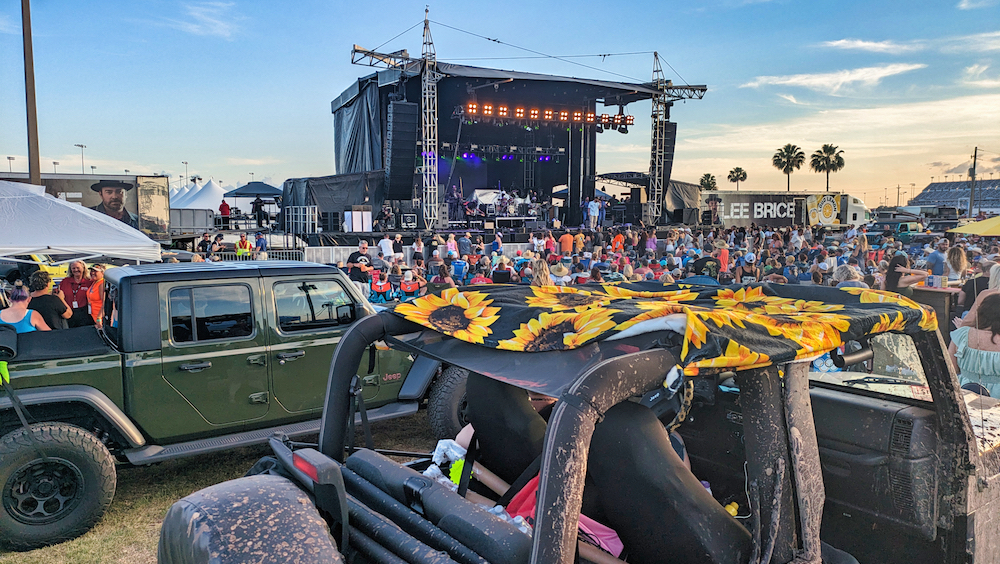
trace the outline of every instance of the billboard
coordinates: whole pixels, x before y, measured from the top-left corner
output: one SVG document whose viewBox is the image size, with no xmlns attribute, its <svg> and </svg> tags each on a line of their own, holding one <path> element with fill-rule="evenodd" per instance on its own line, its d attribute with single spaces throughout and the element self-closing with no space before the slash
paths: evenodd
<svg viewBox="0 0 1000 564">
<path fill-rule="evenodd" d="M 730 192 L 708 191 L 701 194 L 702 209 L 710 211 L 712 216 L 712 223 L 721 223 L 727 227 L 748 227 L 752 224 L 775 227 L 788 226 L 802 222 L 800 202 L 802 198 L 798 198 L 785 194 L 767 194 L 748 192 Z"/>
<path fill-rule="evenodd" d="M 822 195 L 811 195 L 807 197 L 806 202 L 807 213 L 810 225 L 839 225 L 841 213 L 840 199 L 839 195 L 827 194 Z"/>
<path fill-rule="evenodd" d="M 47 193 L 64 200 L 84 206 L 114 218 L 142 232 L 154 240 L 160 242 L 169 242 L 169 215 L 168 178 L 164 176 L 42 174 L 42 183 Z M 4 179 L 23 182 L 28 182 L 27 174 L 15 174 L 0 175 Z"/>
</svg>

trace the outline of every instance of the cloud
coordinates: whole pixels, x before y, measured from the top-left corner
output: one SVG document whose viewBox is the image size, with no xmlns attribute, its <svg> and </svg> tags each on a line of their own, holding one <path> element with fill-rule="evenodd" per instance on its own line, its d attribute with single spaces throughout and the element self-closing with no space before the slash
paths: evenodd
<svg viewBox="0 0 1000 564">
<path fill-rule="evenodd" d="M 967 174 L 971 165 L 971 161 L 967 161 L 955 166 L 944 171 L 945 174 Z"/>
<path fill-rule="evenodd" d="M 961 10 L 969 10 L 987 7 L 991 6 L 997 3 L 996 0 L 960 0 L 956 7 Z"/>
<path fill-rule="evenodd" d="M 836 94 L 842 87 L 857 83 L 871 86 L 876 85 L 884 78 L 924 68 L 926 64 L 904 64 L 900 63 L 880 66 L 837 71 L 828 73 L 804 74 L 780 76 L 760 76 L 740 87 L 755 87 L 766 85 L 798 86 L 830 94 Z"/>
<path fill-rule="evenodd" d="M 20 26 L 11 21 L 11 19 L 9 16 L 0 14 L 0 34 L 20 34 Z"/>
<path fill-rule="evenodd" d="M 788 101 L 793 104 L 798 105 L 808 105 L 804 103 L 797 101 L 797 100 L 793 95 L 783 94 L 778 94 L 778 98 L 779 97 Z"/>
<path fill-rule="evenodd" d="M 857 39 L 842 39 L 838 40 L 823 42 L 821 46 L 844 50 L 853 50 L 877 53 L 894 54 L 899 54 L 919 51 L 925 48 L 924 44 L 916 42 L 902 44 L 891 41 L 868 41 Z"/>
<path fill-rule="evenodd" d="M 201 2 L 183 5 L 188 19 L 182 20 L 168 18 L 164 20 L 165 24 L 176 29 L 195 35 L 206 36 L 217 36 L 230 40 L 238 29 L 237 22 L 242 19 L 232 14 L 233 2 Z"/>
<path fill-rule="evenodd" d="M 934 162 L 928 163 L 927 166 L 933 168 L 939 168 L 951 166 L 950 163 L 946 163 L 941 161 L 936 161 Z"/>
<path fill-rule="evenodd" d="M 996 31 L 963 36 L 958 36 L 941 39 L 941 51 L 948 53 L 966 54 L 970 52 L 981 53 L 996 52 L 1000 51 L 1000 31 Z"/>
<path fill-rule="evenodd" d="M 248 166 L 260 166 L 283 163 L 281 160 L 269 157 L 256 159 L 248 158 L 235 158 L 231 157 L 226 159 L 227 164 L 231 165 Z"/>
<path fill-rule="evenodd" d="M 962 82 L 966 85 L 975 87 L 986 88 L 1000 88 L 1000 77 L 993 78 L 984 76 L 984 73 L 989 69 L 989 65 L 981 64 L 975 64 L 964 69 L 965 78 Z"/>
</svg>

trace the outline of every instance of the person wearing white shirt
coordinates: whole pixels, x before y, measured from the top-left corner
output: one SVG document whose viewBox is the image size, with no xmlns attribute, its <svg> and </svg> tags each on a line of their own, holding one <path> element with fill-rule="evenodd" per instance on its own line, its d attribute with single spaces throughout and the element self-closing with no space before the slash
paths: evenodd
<svg viewBox="0 0 1000 564">
<path fill-rule="evenodd" d="M 389 258 L 393 257 L 394 255 L 393 245 L 388 233 L 385 233 L 383 238 L 379 241 L 378 245 L 384 257 Z"/>
<path fill-rule="evenodd" d="M 588 216 L 589 226 L 591 230 L 596 229 L 601 209 L 601 204 L 596 197 L 595 199 L 590 201 L 588 205 Z"/>
</svg>

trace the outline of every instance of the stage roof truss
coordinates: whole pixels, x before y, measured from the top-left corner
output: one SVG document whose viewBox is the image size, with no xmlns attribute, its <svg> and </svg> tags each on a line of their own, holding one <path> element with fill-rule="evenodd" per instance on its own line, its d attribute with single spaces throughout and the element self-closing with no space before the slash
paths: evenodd
<svg viewBox="0 0 1000 564">
<path fill-rule="evenodd" d="M 395 69 L 401 69 L 410 63 L 419 63 L 422 59 L 415 59 L 410 57 L 407 50 L 404 49 L 387 54 L 365 49 L 355 44 L 351 53 L 352 57 L 351 60 L 352 64 L 374 67 L 381 67 Z"/>
</svg>

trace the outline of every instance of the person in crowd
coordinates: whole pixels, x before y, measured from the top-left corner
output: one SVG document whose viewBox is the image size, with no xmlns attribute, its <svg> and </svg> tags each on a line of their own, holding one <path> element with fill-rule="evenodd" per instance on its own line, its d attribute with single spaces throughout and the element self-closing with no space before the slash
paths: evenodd
<svg viewBox="0 0 1000 564">
<path fill-rule="evenodd" d="M 430 282 L 436 284 L 446 284 L 453 289 L 457 286 L 453 278 L 451 277 L 447 267 L 443 264 L 438 267 L 437 274 L 432 278 Z"/>
<path fill-rule="evenodd" d="M 585 203 L 586 209 L 586 216 L 587 226 L 592 230 L 597 229 L 598 225 L 600 225 L 603 213 L 603 209 L 599 198 L 595 198 Z"/>
<path fill-rule="evenodd" d="M 534 262 L 531 269 L 532 271 L 530 285 L 533 286 L 550 286 L 554 285 L 548 264 L 545 260 L 539 259 Z"/>
<path fill-rule="evenodd" d="M 377 252 L 377 256 L 372 259 L 371 268 L 375 271 L 383 272 L 387 272 L 389 268 L 389 263 L 385 259 L 384 255 L 381 249 Z"/>
<path fill-rule="evenodd" d="M 568 230 L 558 238 L 558 247 L 560 254 L 564 256 L 568 256 L 572 254 L 573 244 L 574 239 L 572 234 Z"/>
<path fill-rule="evenodd" d="M 424 244 L 420 237 L 416 237 L 412 246 L 413 253 L 412 254 L 412 259 L 415 264 L 417 260 L 421 260 L 421 261 L 425 259 L 424 252 Z"/>
<path fill-rule="evenodd" d="M 912 286 L 926 279 L 928 275 L 926 271 L 922 270 L 917 270 L 910 268 L 909 258 L 905 255 L 895 255 L 889 262 L 887 272 L 881 288 L 883 290 L 895 292 L 908 296 L 912 296 Z"/>
<path fill-rule="evenodd" d="M 470 281 L 470 285 L 492 284 L 492 282 L 489 278 L 485 276 L 485 272 L 480 268 L 476 267 L 475 273 L 473 277 Z"/>
<path fill-rule="evenodd" d="M 836 288 L 852 287 L 869 288 L 869 286 L 862 281 L 860 272 L 852 266 L 844 264 L 839 266 L 835 269 L 832 278 Z"/>
<path fill-rule="evenodd" d="M 393 261 L 399 263 L 404 260 L 404 251 L 402 239 L 402 234 L 397 233 L 394 238 L 392 244 L 392 255 Z"/>
<path fill-rule="evenodd" d="M 940 276 L 944 275 L 946 266 L 948 249 L 950 244 L 947 238 L 942 237 L 938 242 L 935 250 L 926 258 L 926 267 L 931 270 L 931 275 Z"/>
<path fill-rule="evenodd" d="M 717 259 L 720 266 L 720 270 L 719 273 L 728 273 L 730 270 L 730 252 L 728 243 L 721 239 L 716 239 L 713 243 L 714 251 L 711 256 Z"/>
<path fill-rule="evenodd" d="M 569 285 L 572 281 L 569 270 L 562 262 L 558 262 L 550 268 L 550 274 L 552 281 L 555 285 L 562 286 Z"/>
<path fill-rule="evenodd" d="M 555 254 L 558 247 L 558 243 L 551 231 L 547 231 L 545 238 L 545 255 L 547 259 L 547 257 Z"/>
<path fill-rule="evenodd" d="M 264 207 L 264 202 L 258 195 L 251 203 L 251 210 L 255 218 L 257 227 L 265 227 L 267 220 L 267 216 Z"/>
<path fill-rule="evenodd" d="M 473 253 L 473 245 L 471 235 L 472 233 L 466 232 L 462 237 L 458 239 L 457 245 L 458 251 L 458 256 L 462 257 L 474 254 Z"/>
<path fill-rule="evenodd" d="M 948 248 L 945 265 L 946 273 L 949 282 L 961 282 L 965 278 L 968 268 L 968 261 L 966 251 L 958 246 Z"/>
<path fill-rule="evenodd" d="M 972 324 L 962 326 L 951 332 L 951 341 L 949 348 L 951 360 L 959 374 L 959 380 L 963 388 L 969 385 L 977 385 L 989 392 L 990 397 L 1000 397 L 1000 339 L 996 338 L 1000 335 L 1000 294 L 992 293 L 982 300 L 978 309 L 978 314 Z"/>
<path fill-rule="evenodd" d="M 423 277 L 416 273 L 411 269 L 404 273 L 400 282 L 399 290 L 401 294 L 401 301 L 406 301 L 420 295 L 428 283 Z"/>
<path fill-rule="evenodd" d="M 255 257 L 259 260 L 267 260 L 268 242 L 263 233 L 258 231 L 255 235 L 254 249 Z"/>
<path fill-rule="evenodd" d="M 240 238 L 235 247 L 237 258 L 240 259 L 248 257 L 252 249 L 252 245 L 248 239 L 246 233 L 240 233 Z"/>
<path fill-rule="evenodd" d="M 502 232 L 498 229 L 495 234 L 494 240 L 491 247 L 491 252 L 497 254 L 498 256 L 503 254 L 503 241 Z"/>
<path fill-rule="evenodd" d="M 89 306 L 89 312 L 95 326 L 99 328 L 102 328 L 103 308 L 105 295 L 104 280 L 104 274 L 106 267 L 102 264 L 94 264 L 90 266 L 88 273 L 91 280 L 91 284 L 87 291 L 87 298 Z"/>
<path fill-rule="evenodd" d="M 31 275 L 29 280 L 30 302 L 31 309 L 40 313 L 47 326 L 54 330 L 67 329 L 68 325 L 67 320 L 71 318 L 73 314 L 72 308 L 66 303 L 65 296 L 59 288 L 53 288 L 51 276 L 47 271 L 38 270 Z"/>
<path fill-rule="evenodd" d="M 473 245 L 473 254 L 478 255 L 484 255 L 486 249 L 483 237 L 481 235 L 477 235 L 475 241 Z"/>
<path fill-rule="evenodd" d="M 205 262 L 205 258 L 201 255 L 199 254 L 195 254 L 191 256 L 191 262 L 195 263 L 204 262 Z"/>
<path fill-rule="evenodd" d="M 597 283 L 601 283 L 605 282 L 604 278 L 600 269 L 596 265 L 591 270 L 589 278 L 589 282 Z"/>
<path fill-rule="evenodd" d="M 202 235 L 202 239 L 198 243 L 196 248 L 196 252 L 208 254 L 211 249 L 211 243 L 210 234 L 206 232 Z"/>
<path fill-rule="evenodd" d="M 743 258 L 743 264 L 736 269 L 734 275 L 735 281 L 740 284 L 747 284 L 759 282 L 763 275 L 760 268 L 756 265 L 756 255 L 750 251 Z"/>
<path fill-rule="evenodd" d="M 399 264 L 393 264 L 390 269 L 388 276 L 388 279 L 394 291 L 400 291 L 400 286 L 403 276 L 402 270 Z"/>
<path fill-rule="evenodd" d="M 458 253 L 458 244 L 455 238 L 454 233 L 449 233 L 445 245 L 448 253 L 454 253 L 456 256 Z"/>
<path fill-rule="evenodd" d="M 983 300 L 989 296 L 995 294 L 1000 293 L 1000 264 L 990 267 L 989 276 L 989 280 L 987 288 L 979 293 L 972 305 L 968 307 L 968 311 L 963 318 L 955 317 L 953 320 L 956 327 L 967 326 L 975 326 L 977 321 L 978 311 Z"/>
<path fill-rule="evenodd" d="M 463 284 L 467 276 L 469 267 L 468 262 L 460 258 L 454 258 L 451 262 L 450 271 L 455 281 L 460 284 Z"/>
<path fill-rule="evenodd" d="M 368 252 L 368 241 L 362 239 L 359 243 L 359 248 L 349 256 L 345 267 L 348 268 L 348 275 L 351 280 L 363 295 L 367 298 L 369 294 L 369 273 L 372 269 L 372 259 Z"/>
<path fill-rule="evenodd" d="M 59 284 L 59 288 L 73 312 L 67 324 L 70 328 L 93 325 L 93 321 L 89 314 L 87 294 L 92 281 L 87 276 L 87 267 L 83 261 L 72 261 L 69 266 L 69 276 L 63 279 Z"/>
<path fill-rule="evenodd" d="M 28 308 L 30 298 L 28 290 L 23 286 L 23 281 L 17 280 L 9 294 L 10 307 L 0 310 L 0 324 L 13 326 L 17 334 L 37 331 L 49 331 L 50 327 L 46 323 L 41 313 Z"/>
<path fill-rule="evenodd" d="M 436 272 L 437 268 L 444 264 L 444 262 L 440 256 L 440 250 L 435 249 L 431 253 L 431 258 L 427 262 L 427 268 L 432 272 Z"/>
<path fill-rule="evenodd" d="M 392 257 L 394 253 L 392 242 L 389 232 L 385 232 L 382 237 L 379 241 L 377 245 L 381 252 L 382 256 L 387 257 Z"/>
<path fill-rule="evenodd" d="M 230 226 L 230 221 L 231 209 L 228 203 L 223 198 L 222 200 L 219 209 L 221 220 L 221 225 L 223 230 L 228 230 Z"/>
<path fill-rule="evenodd" d="M 388 273 L 384 270 L 379 272 L 377 277 L 373 278 L 370 284 L 370 290 L 369 299 L 374 303 L 384 303 L 391 300 L 393 291 L 392 285 L 388 278 Z"/>
<path fill-rule="evenodd" d="M 220 233 L 216 235 L 210 248 L 210 253 L 213 254 L 221 253 L 226 251 L 226 248 L 223 234 Z"/>
</svg>

